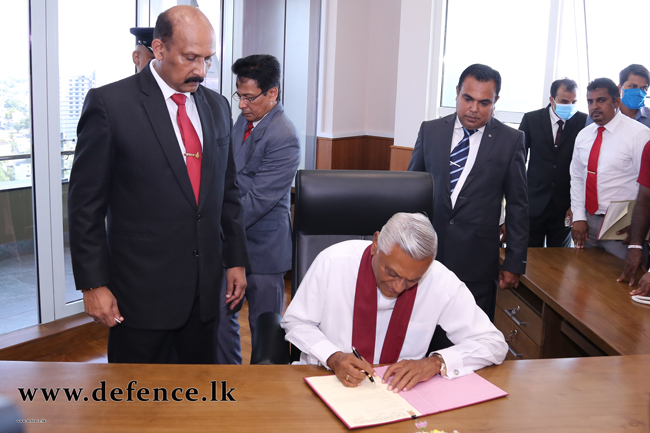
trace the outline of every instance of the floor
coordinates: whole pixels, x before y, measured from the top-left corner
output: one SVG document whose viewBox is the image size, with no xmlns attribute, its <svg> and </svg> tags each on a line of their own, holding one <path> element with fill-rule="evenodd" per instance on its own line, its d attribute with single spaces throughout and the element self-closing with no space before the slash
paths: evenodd
<svg viewBox="0 0 650 433">
<path fill-rule="evenodd" d="M 103 338 L 94 341 L 69 348 L 57 353 L 36 360 L 38 361 L 65 362 L 106 363 L 107 338 Z M 241 341 L 243 364 L 249 364 L 251 353 L 251 339 L 250 328 L 248 322 L 248 305 L 246 302 L 241 309 L 239 317 Z M 291 285 L 290 276 L 285 277 L 285 293 L 283 309 L 283 314 L 286 309 L 291 296 Z"/>
<path fill-rule="evenodd" d="M 36 260 L 33 245 L 20 251 L 0 255 L 0 334 L 6 333 L 34 325 L 39 324 L 38 301 L 38 281 L 36 269 Z M 75 289 L 69 248 L 66 244 L 64 250 L 64 271 L 66 290 L 66 302 L 71 302 L 81 298 L 80 293 Z"/>
</svg>

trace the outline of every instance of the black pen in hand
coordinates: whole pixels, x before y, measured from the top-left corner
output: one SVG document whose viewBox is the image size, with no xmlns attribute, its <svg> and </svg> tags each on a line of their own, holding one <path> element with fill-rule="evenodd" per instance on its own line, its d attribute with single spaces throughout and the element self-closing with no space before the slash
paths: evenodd
<svg viewBox="0 0 650 433">
<path fill-rule="evenodd" d="M 360 360 L 362 360 L 362 358 L 353 345 L 352 347 L 352 351 L 355 356 Z M 368 372 L 364 371 L 364 372 L 370 381 L 376 386 L 376 384 L 372 376 Z"/>
</svg>

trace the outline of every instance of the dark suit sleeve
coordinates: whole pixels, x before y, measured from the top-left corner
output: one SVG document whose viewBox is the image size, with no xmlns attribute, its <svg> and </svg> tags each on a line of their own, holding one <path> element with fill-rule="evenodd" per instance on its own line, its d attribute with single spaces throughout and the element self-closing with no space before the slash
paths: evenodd
<svg viewBox="0 0 650 433">
<path fill-rule="evenodd" d="M 524 133 L 524 138 L 525 150 L 527 156 L 531 143 L 531 137 L 529 125 L 528 116 L 529 115 L 525 114 L 524 115 L 520 124 L 519 129 L 521 131 Z"/>
<path fill-rule="evenodd" d="M 426 171 L 424 156 L 423 141 L 424 141 L 423 134 L 423 129 L 422 124 L 419 131 L 415 146 L 412 153 L 408 168 L 408 171 L 420 171 L 422 172 Z"/>
<path fill-rule="evenodd" d="M 77 132 L 78 139 L 69 184 L 68 207 L 70 249 L 76 286 L 79 289 L 108 285 L 110 281 L 105 222 L 112 171 L 113 151 L 111 144 L 112 138 L 109 117 L 100 91 L 91 88 L 86 97 Z"/>
<path fill-rule="evenodd" d="M 286 130 L 278 134 L 264 134 L 271 137 L 257 172 L 254 176 L 252 186 L 242 199 L 244 210 L 244 225 L 246 230 L 267 214 L 288 192 L 300 162 L 300 147 L 298 137 L 291 131 Z"/>
<path fill-rule="evenodd" d="M 236 168 L 233 155 L 232 132 L 232 119 L 229 106 L 226 102 L 228 109 L 230 121 L 230 140 L 227 166 L 224 183 L 224 198 L 221 219 L 221 225 L 224 237 L 223 262 L 224 267 L 229 268 L 249 265 L 246 243 L 246 239 L 244 227 L 244 214 L 241 201 L 239 188 L 236 181 Z"/>
<path fill-rule="evenodd" d="M 506 218 L 505 223 L 507 231 L 507 241 L 506 254 L 502 269 L 517 274 L 525 274 L 529 231 L 528 199 L 526 178 L 525 155 L 524 134 L 519 133 L 516 147 L 509 165 L 505 180 L 504 191 L 506 202 Z"/>
</svg>

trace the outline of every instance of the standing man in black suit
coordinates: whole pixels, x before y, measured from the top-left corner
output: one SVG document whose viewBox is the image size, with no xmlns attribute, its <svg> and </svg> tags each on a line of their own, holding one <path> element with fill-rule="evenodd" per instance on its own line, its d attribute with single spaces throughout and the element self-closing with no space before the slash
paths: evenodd
<svg viewBox="0 0 650 433">
<path fill-rule="evenodd" d="M 546 239 L 546 247 L 571 247 L 571 226 L 564 223 L 567 218 L 571 221 L 570 176 L 569 170 L 576 136 L 585 126 L 587 114 L 577 111 L 577 85 L 575 81 L 565 78 L 554 81 L 551 86 L 550 104 L 545 108 L 527 113 L 523 117 L 519 130 L 524 131 L 526 149 L 530 154 L 528 165 L 528 194 L 530 225 L 528 247 L 543 247 Z"/>
<path fill-rule="evenodd" d="M 457 88 L 456 113 L 443 118 L 422 123 L 409 166 L 410 171 L 427 171 L 434 176 L 434 207 L 433 224 L 439 239 L 438 260 L 455 273 L 469 288 L 481 308 L 494 320 L 496 296 L 496 279 L 502 289 L 518 286 L 520 274 L 525 272 L 528 238 L 528 206 L 525 170 L 525 150 L 523 133 L 507 126 L 492 118 L 502 82 L 500 74 L 488 66 L 477 64 L 470 66 L 461 74 Z M 499 270 L 499 223 L 502 199 L 506 199 L 506 224 L 508 235 L 505 261 Z"/>
<path fill-rule="evenodd" d="M 207 19 L 197 8 L 178 5 L 161 14 L 157 20 L 152 47 L 156 58 L 141 72 L 123 80 L 89 91 L 78 127 L 78 142 L 69 186 L 69 217 L 71 250 L 76 287 L 83 292 L 85 311 L 97 321 L 109 327 L 108 362 L 149 363 L 214 363 L 214 323 L 218 309 L 222 273 L 227 267 L 228 303 L 236 304 L 242 299 L 246 285 L 245 268 L 248 261 L 243 223 L 243 215 L 231 146 L 231 113 L 226 98 L 200 85 L 216 52 L 215 32 Z"/>
</svg>

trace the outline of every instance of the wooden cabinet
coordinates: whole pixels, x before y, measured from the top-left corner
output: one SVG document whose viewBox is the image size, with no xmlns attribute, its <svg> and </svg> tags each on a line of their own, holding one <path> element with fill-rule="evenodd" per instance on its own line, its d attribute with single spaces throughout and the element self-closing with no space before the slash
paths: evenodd
<svg viewBox="0 0 650 433">
<path fill-rule="evenodd" d="M 517 288 L 508 290 L 498 290 L 495 315 L 495 325 L 504 335 L 509 347 L 506 359 L 529 359 L 575 357 L 591 355 L 604 355 L 597 349 L 585 350 L 584 346 L 588 340 L 582 336 L 582 345 L 574 341 L 576 336 L 581 337 L 580 333 L 576 330 L 538 296 L 522 283 Z"/>
</svg>

